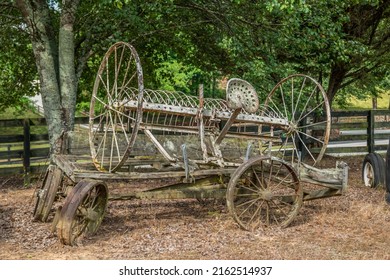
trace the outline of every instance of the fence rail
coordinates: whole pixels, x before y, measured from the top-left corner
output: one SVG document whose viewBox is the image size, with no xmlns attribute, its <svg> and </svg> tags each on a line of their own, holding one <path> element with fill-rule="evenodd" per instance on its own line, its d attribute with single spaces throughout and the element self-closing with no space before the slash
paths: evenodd
<svg viewBox="0 0 390 280">
<path fill-rule="evenodd" d="M 48 135 L 46 130 L 46 120 L 43 118 L 32 118 L 30 119 L 0 120 L 0 175 L 11 174 L 25 174 L 37 172 L 39 165 L 44 165 L 47 160 L 49 153 Z M 390 110 L 367 110 L 363 111 L 332 111 L 331 139 L 326 152 L 328 154 L 365 153 L 377 151 L 386 151 L 388 144 L 388 140 L 390 136 Z M 87 125 L 89 121 L 89 117 L 77 117 L 74 124 L 83 125 Z M 41 132 L 36 130 L 37 126 L 41 128 Z M 6 129 L 12 129 L 7 132 Z"/>
</svg>

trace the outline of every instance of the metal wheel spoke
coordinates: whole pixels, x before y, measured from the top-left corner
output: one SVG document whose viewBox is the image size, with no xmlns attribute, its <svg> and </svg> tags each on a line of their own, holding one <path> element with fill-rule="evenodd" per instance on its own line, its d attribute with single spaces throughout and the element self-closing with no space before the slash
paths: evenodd
<svg viewBox="0 0 390 280">
<path fill-rule="evenodd" d="M 284 209 L 273 200 L 271 202 L 275 205 L 277 209 L 281 211 L 282 214 L 286 217 L 290 216 L 287 214 L 286 213 Z M 289 205 L 290 207 L 292 206 L 290 205 Z"/>
<path fill-rule="evenodd" d="M 116 127 L 117 126 L 116 121 L 116 114 L 115 117 L 115 123 L 114 121 L 110 111 L 109 112 L 109 113 L 113 129 L 113 139 L 115 139 L 115 146 L 117 151 L 118 157 L 119 162 L 121 160 L 120 157 L 121 154 L 119 150 L 119 146 L 117 138 Z"/>
<path fill-rule="evenodd" d="M 292 77 L 291 82 L 291 112 L 293 113 L 294 109 L 294 80 Z M 294 121 L 295 119 L 294 113 L 293 115 L 292 113 L 291 120 Z"/>
<path fill-rule="evenodd" d="M 106 89 L 106 93 L 109 92 L 108 86 L 107 86 L 102 77 L 99 73 L 98 76 L 100 80 L 100 81 L 105 89 Z"/>
<path fill-rule="evenodd" d="M 244 174 L 243 176 L 245 176 L 245 177 L 250 183 L 251 184 L 257 189 L 258 189 L 258 190 L 262 188 L 258 188 L 260 187 L 256 185 L 251 179 L 248 175 Z"/>
<path fill-rule="evenodd" d="M 263 186 L 264 182 L 260 180 L 256 171 L 253 167 L 252 165 L 252 170 L 255 175 L 256 179 L 260 186 L 260 189 L 264 190 L 266 188 Z M 263 173 L 262 171 L 261 173 Z"/>
<path fill-rule="evenodd" d="M 286 178 L 290 177 L 290 174 L 288 173 L 275 187 L 271 187 L 268 189 L 277 189 L 282 185 L 280 184 L 284 183 Z M 291 184 L 293 184 L 292 182 Z M 289 185 L 288 183 L 287 185 Z"/>
<path fill-rule="evenodd" d="M 258 212 L 261 210 L 261 206 L 260 206 L 258 207 L 257 207 L 253 214 L 248 222 L 249 223 L 251 223 L 255 217 L 256 217 Z"/>
<path fill-rule="evenodd" d="M 278 108 L 278 107 L 271 98 L 270 101 L 275 107 L 274 107 L 278 112 L 280 116 L 284 116 Z M 271 109 L 275 112 L 277 111 L 273 110 L 273 106 Z M 285 117 L 287 117 L 286 115 Z"/>
<path fill-rule="evenodd" d="M 137 74 L 137 72 L 135 71 L 128 81 L 121 86 L 121 89 L 119 93 L 121 96 L 124 91 L 125 93 L 125 90 L 131 82 L 133 79 Z M 130 66 L 130 62 L 128 67 L 129 68 Z M 128 69 L 127 70 L 128 72 Z M 127 76 L 127 73 L 126 74 Z"/>
<path fill-rule="evenodd" d="M 297 135 L 303 145 L 308 153 L 314 161 L 315 163 L 316 161 L 316 160 L 305 143 L 301 137 L 300 136 L 298 132 Z"/>
<path fill-rule="evenodd" d="M 296 105 L 293 111 L 293 115 L 295 118 L 295 115 L 300 99 L 306 80 L 306 77 L 305 77 L 302 84 L 298 97 Z"/>
<path fill-rule="evenodd" d="M 299 182 L 298 176 L 291 165 L 283 161 L 273 157 L 267 156 L 259 156 L 251 159 L 244 163 L 232 174 L 227 191 L 227 205 L 230 212 L 241 227 L 248 230 L 256 227 L 262 224 L 268 226 L 275 224 L 284 227 L 291 223 L 297 214 L 301 206 L 303 197 L 303 190 Z M 239 183 L 243 180 L 247 180 L 247 174 L 250 169 L 254 172 L 257 183 L 264 181 L 269 182 L 265 189 L 257 191 L 251 189 L 248 195 L 248 187 Z M 258 173 L 259 169 L 263 177 L 263 180 Z M 243 193 L 242 198 L 240 199 L 240 192 Z M 250 188 L 254 187 L 250 184 Z"/>
<path fill-rule="evenodd" d="M 288 119 L 287 108 L 284 97 L 283 88 L 283 86 L 280 87 L 280 88 L 282 100 L 285 113 L 285 118 Z"/>
<path fill-rule="evenodd" d="M 90 123 L 93 124 L 95 118 L 101 118 L 100 124 L 105 122 L 105 135 L 96 146 L 94 138 L 100 132 L 95 130 L 95 125 L 90 125 L 89 133 L 90 147 L 93 158 L 93 162 L 98 170 L 113 172 L 121 167 L 130 154 L 129 149 L 133 148 L 139 128 L 139 120 L 142 120 L 143 80 L 142 70 L 138 55 L 133 47 L 127 43 L 119 42 L 111 46 L 106 53 L 101 63 L 96 77 L 92 95 Z M 136 109 L 125 105 L 129 102 L 136 102 Z M 126 87 L 134 85 L 134 89 Z M 102 111 L 110 111 L 106 115 Z M 106 116 L 106 120 L 101 119 L 102 116 Z M 99 150 L 103 147 L 103 151 Z"/>
<path fill-rule="evenodd" d="M 306 102 L 302 110 L 300 117 L 297 119 L 300 120 L 302 119 L 302 116 L 305 112 L 306 108 L 310 101 L 313 95 L 317 88 L 318 87 L 314 87 L 314 88 Z"/>
<path fill-rule="evenodd" d="M 317 109 L 322 105 L 325 104 L 325 101 L 324 101 L 320 103 L 315 107 L 307 113 L 296 122 L 298 123 L 304 119 L 313 112 Z"/>
<path fill-rule="evenodd" d="M 324 141 L 323 141 L 308 134 L 301 131 L 297 133 L 302 134 L 316 141 L 322 143 L 320 144 L 324 144 Z"/>
<path fill-rule="evenodd" d="M 298 129 L 307 128 L 314 126 L 318 126 L 319 125 L 328 123 L 328 121 L 320 121 L 322 122 L 318 122 L 310 124 L 299 126 L 297 127 Z"/>
<path fill-rule="evenodd" d="M 253 202 L 246 208 L 238 215 L 238 218 L 241 218 L 254 204 L 257 200 L 256 200 Z"/>
</svg>

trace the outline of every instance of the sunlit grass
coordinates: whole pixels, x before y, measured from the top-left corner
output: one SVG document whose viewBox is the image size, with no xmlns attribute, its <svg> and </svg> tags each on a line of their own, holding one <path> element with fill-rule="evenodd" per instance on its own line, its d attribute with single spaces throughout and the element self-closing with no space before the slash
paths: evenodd
<svg viewBox="0 0 390 280">
<path fill-rule="evenodd" d="M 34 112 L 31 110 L 18 110 L 14 108 L 8 108 L 1 112 L 0 113 L 0 119 L 15 119 L 34 118 L 38 118 L 43 117 L 38 114 Z"/>
<path fill-rule="evenodd" d="M 372 100 L 371 98 L 363 99 L 357 99 L 356 97 L 352 97 L 348 99 L 348 103 L 351 105 L 346 109 L 350 110 L 357 109 L 372 109 Z M 388 109 L 389 107 L 390 92 L 388 92 L 378 97 L 377 102 L 377 108 L 380 109 Z"/>
</svg>

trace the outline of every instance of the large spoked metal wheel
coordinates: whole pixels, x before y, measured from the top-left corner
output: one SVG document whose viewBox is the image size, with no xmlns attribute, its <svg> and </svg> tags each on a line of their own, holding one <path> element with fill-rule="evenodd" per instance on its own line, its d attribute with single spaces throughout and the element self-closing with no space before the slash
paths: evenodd
<svg viewBox="0 0 390 280">
<path fill-rule="evenodd" d="M 134 47 L 129 44 L 122 42 L 118 42 L 109 48 L 102 61 L 97 75 L 95 80 L 90 107 L 89 134 L 89 139 L 92 158 L 94 164 L 98 170 L 103 171 L 114 172 L 121 167 L 128 157 L 134 144 L 142 117 L 143 83 L 143 75 L 140 60 Z M 136 102 L 136 107 L 131 109 L 126 105 L 131 101 Z"/>
<path fill-rule="evenodd" d="M 305 163 L 314 166 L 321 160 L 324 154 L 329 140 L 331 119 L 329 102 L 326 93 L 320 84 L 312 78 L 306 75 L 300 74 L 294 74 L 282 80 L 275 86 L 266 99 L 262 110 L 262 114 L 271 117 L 283 119 L 288 121 L 288 127 L 271 127 L 269 131 L 262 131 L 262 133 L 269 134 L 273 136 L 278 136 L 282 139 L 282 144 L 271 144 L 267 147 L 272 154 L 287 161 L 293 163 L 303 159 Z"/>
<path fill-rule="evenodd" d="M 76 244 L 78 238 L 86 235 L 90 235 L 95 233 L 103 220 L 108 200 L 108 192 L 106 184 L 100 181 L 87 181 L 85 180 L 80 182 L 75 186 L 67 197 L 61 210 L 59 221 L 57 227 L 57 231 L 61 242 L 66 245 L 72 245 Z"/>
<path fill-rule="evenodd" d="M 296 173 L 291 165 L 277 158 L 265 156 L 260 156 L 251 159 L 240 166 L 233 174 L 229 182 L 227 192 L 227 205 L 230 212 L 241 228 L 248 230 L 254 230 L 261 227 L 285 227 L 289 225 L 297 215 L 303 200 L 303 191 Z"/>
<path fill-rule="evenodd" d="M 63 176 L 62 171 L 58 167 L 50 164 L 46 171 L 42 184 L 40 188 L 37 192 L 35 198 L 35 206 L 33 216 L 35 221 L 39 221 L 46 222 L 48 218 L 54 202 L 62 180 Z"/>
</svg>

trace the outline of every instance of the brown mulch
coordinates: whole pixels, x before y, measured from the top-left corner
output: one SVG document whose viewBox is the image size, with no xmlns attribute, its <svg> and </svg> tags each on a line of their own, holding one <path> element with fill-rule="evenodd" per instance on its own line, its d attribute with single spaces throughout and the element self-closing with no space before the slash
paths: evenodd
<svg viewBox="0 0 390 280">
<path fill-rule="evenodd" d="M 305 202 L 297 218 L 288 228 L 275 230 L 261 229 L 255 232 L 242 231 L 228 214 L 223 201 L 207 201 L 201 204 L 197 200 L 157 201 L 110 201 L 104 221 L 95 235 L 84 239 L 76 246 L 72 247 L 62 245 L 55 234 L 50 233 L 50 223 L 32 222 L 34 185 L 28 188 L 23 187 L 23 180 L 17 177 L 9 178 L 0 178 L 0 259 L 227 259 L 390 259 L 390 206 L 384 202 L 385 189 L 370 189 L 362 186 L 361 171 L 362 158 L 346 158 L 350 168 L 349 189 L 344 196 Z M 335 159 L 326 159 L 328 164 L 335 165 Z"/>
</svg>

